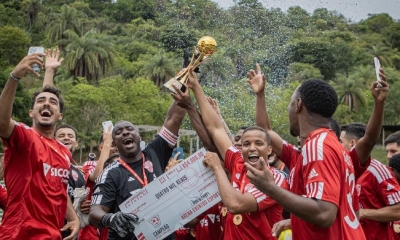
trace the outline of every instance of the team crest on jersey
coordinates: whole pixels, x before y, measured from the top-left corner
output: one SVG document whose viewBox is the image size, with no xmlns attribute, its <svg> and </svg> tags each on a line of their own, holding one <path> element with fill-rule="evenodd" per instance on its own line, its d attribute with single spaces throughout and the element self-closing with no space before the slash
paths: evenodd
<svg viewBox="0 0 400 240">
<path fill-rule="evenodd" d="M 152 224 L 154 228 L 157 228 L 161 226 L 161 221 L 159 217 L 159 215 L 157 215 L 153 217 L 149 220 L 149 224 L 150 223 Z"/>
<path fill-rule="evenodd" d="M 152 173 L 153 171 L 153 166 L 152 161 L 151 163 L 148 159 L 144 164 L 144 168 L 148 170 L 148 171 Z"/>
<path fill-rule="evenodd" d="M 71 173 L 74 180 L 75 181 L 79 180 L 78 179 L 78 174 L 75 170 L 71 169 Z"/>
</svg>

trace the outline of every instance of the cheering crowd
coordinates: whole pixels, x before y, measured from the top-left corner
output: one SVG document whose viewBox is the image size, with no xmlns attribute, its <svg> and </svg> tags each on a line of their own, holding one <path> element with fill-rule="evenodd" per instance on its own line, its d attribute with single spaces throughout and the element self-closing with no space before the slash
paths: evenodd
<svg viewBox="0 0 400 240">
<path fill-rule="evenodd" d="M 241 128 L 233 136 L 225 123 L 216 101 L 205 95 L 194 71 L 190 66 L 188 80 L 183 91 L 173 84 L 176 93 L 172 93 L 173 101 L 165 117 L 164 124 L 156 137 L 144 149 L 140 147 L 139 129 L 130 122 L 122 120 L 104 131 L 99 141 L 100 156 L 90 155 L 81 170 L 71 156 L 78 146 L 77 131 L 73 126 L 58 123 L 63 120 L 64 103 L 60 92 L 54 85 L 53 79 L 56 70 L 62 63 L 58 50 L 50 49 L 43 54 L 34 54 L 27 56 L 13 69 L 0 95 L 0 136 L 5 146 L 3 168 L 0 168 L 0 178 L 4 178 L 6 188 L 0 188 L 0 206 L 4 212 L 0 230 L 0 239 L 77 239 L 81 240 L 120 239 L 128 240 L 135 239 L 134 230 L 138 220 L 137 215 L 121 212 L 119 205 L 139 190 L 180 162 L 172 154 L 178 139 L 178 132 L 186 112 L 207 153 L 202 163 L 214 172 L 222 201 L 195 218 L 166 238 L 179 240 L 194 239 L 292 239 L 296 240 L 311 239 L 335 240 L 340 239 L 400 239 L 400 172 L 400 131 L 386 137 L 385 146 L 388 153 L 389 167 L 370 157 L 379 136 L 383 122 L 385 101 L 389 90 L 384 71 L 380 69 L 380 80 L 372 84 L 371 95 L 375 101 L 368 124 L 353 123 L 340 127 L 332 117 L 338 105 L 338 97 L 334 89 L 324 80 L 310 79 L 302 82 L 292 95 L 288 110 L 290 133 L 299 139 L 297 147 L 288 143 L 272 130 L 265 97 L 266 80 L 259 65 L 248 73 L 248 82 L 256 97 L 255 126 Z M 40 75 L 31 68 L 34 63 L 44 70 L 43 88 L 34 93 L 29 114 L 32 119 L 32 127 L 12 120 L 12 108 L 19 80 L 29 74 Z M 192 102 L 190 91 L 194 94 L 199 108 Z"/>
</svg>

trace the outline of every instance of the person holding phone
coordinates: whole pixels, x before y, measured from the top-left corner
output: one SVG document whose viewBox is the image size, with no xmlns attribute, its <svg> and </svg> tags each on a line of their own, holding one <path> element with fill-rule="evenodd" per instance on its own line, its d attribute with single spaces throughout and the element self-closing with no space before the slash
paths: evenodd
<svg viewBox="0 0 400 240">
<path fill-rule="evenodd" d="M 66 193 L 70 167 L 71 155 L 68 149 L 53 137 L 57 122 L 63 118 L 64 103 L 59 90 L 53 87 L 47 86 L 34 93 L 29 114 L 32 119 L 32 127 L 15 121 L 11 118 L 13 102 L 20 79 L 31 73 L 36 76 L 41 75 L 33 70 L 32 65 L 37 64 L 42 70 L 44 54 L 32 54 L 22 59 L 18 65 L 14 68 L 0 96 L 0 136 L 6 147 L 4 156 L 5 162 L 5 169 L 4 173 L 7 184 L 8 198 L 7 206 L 0 229 L 0 239 L 61 239 L 60 230 L 70 229 L 72 233 L 65 240 L 74 239 L 79 229 L 79 220 Z M 64 226 L 64 218 L 69 222 Z"/>
</svg>

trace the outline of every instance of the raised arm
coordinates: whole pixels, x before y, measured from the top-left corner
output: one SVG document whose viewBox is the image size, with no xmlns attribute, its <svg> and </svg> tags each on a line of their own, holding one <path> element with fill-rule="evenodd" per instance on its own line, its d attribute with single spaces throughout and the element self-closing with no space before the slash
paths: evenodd
<svg viewBox="0 0 400 240">
<path fill-rule="evenodd" d="M 112 146 L 112 126 L 110 125 L 107 130 L 103 132 L 103 138 L 104 140 L 100 155 L 95 168 L 93 172 L 89 177 L 89 178 L 92 182 L 96 182 L 95 181 L 102 172 L 104 168 L 104 164 L 107 159 L 108 159 L 110 154 L 110 150 Z"/>
<path fill-rule="evenodd" d="M 232 143 L 228 135 L 227 135 L 219 117 L 209 103 L 198 81 L 197 77 L 192 68 L 189 68 L 189 76 L 188 80 L 189 82 L 189 86 L 193 91 L 199 105 L 200 110 L 203 122 L 206 128 L 210 134 L 213 140 L 217 147 L 220 154 L 225 161 L 225 155 L 226 151 L 232 144 Z"/>
<path fill-rule="evenodd" d="M 364 166 L 370 157 L 370 155 L 375 145 L 378 140 L 381 130 L 383 122 L 384 116 L 384 111 L 385 101 L 388 95 L 389 86 L 387 83 L 385 74 L 383 70 L 384 69 L 380 69 L 380 75 L 381 79 L 380 83 L 382 87 L 378 87 L 378 82 L 374 82 L 371 89 L 372 96 L 374 97 L 374 107 L 370 118 L 366 128 L 365 135 L 359 140 L 355 146 L 355 150 L 357 154 L 360 161 L 361 166 Z"/>
<path fill-rule="evenodd" d="M 220 111 L 219 105 L 218 104 L 216 100 L 210 97 L 207 97 L 207 99 L 209 103 L 212 107 L 219 117 L 224 128 L 232 143 L 234 142 L 234 140 L 232 134 L 232 133 L 224 120 Z"/>
<path fill-rule="evenodd" d="M 34 64 L 38 64 L 41 69 L 43 67 L 41 55 L 43 54 L 33 54 L 23 58 L 10 74 L 10 76 L 3 89 L 0 96 L 0 137 L 7 139 L 11 137 L 14 127 L 14 121 L 11 119 L 12 115 L 12 109 L 15 96 L 19 81 L 19 79 L 25 77 L 28 73 L 32 73 L 39 77 L 40 75 L 33 70 L 31 66 Z"/>
<path fill-rule="evenodd" d="M 163 126 L 176 136 L 178 136 L 180 125 L 181 125 L 186 112 L 187 111 L 183 108 L 179 107 L 176 101 L 174 101 L 171 105 L 167 113 Z M 175 146 L 171 146 L 169 147 L 173 147 Z"/>
<path fill-rule="evenodd" d="M 52 86 L 54 86 L 54 76 L 57 68 L 60 67 L 62 62 L 63 62 L 63 58 L 59 59 L 59 50 L 55 49 L 47 49 L 45 53 L 45 72 L 44 76 L 43 87 L 47 85 Z"/>
<path fill-rule="evenodd" d="M 197 109 L 190 97 L 189 89 L 187 85 L 185 85 L 186 89 L 183 93 L 178 86 L 173 85 L 174 89 L 176 90 L 176 94 L 172 94 L 173 97 L 178 105 L 186 110 L 188 114 L 193 127 L 198 135 L 205 148 L 209 151 L 213 152 L 217 152 L 217 149 L 213 141 L 204 124 L 200 114 Z"/>
<path fill-rule="evenodd" d="M 271 141 L 271 146 L 273 147 L 273 151 L 279 158 L 282 153 L 282 145 L 283 141 L 281 137 L 276 133 L 272 130 L 268 113 L 267 112 L 265 94 L 265 86 L 266 82 L 264 74 L 262 74 L 260 64 L 256 63 L 257 73 L 252 69 L 248 72 L 248 82 L 256 95 L 256 111 L 255 115 L 256 119 L 256 125 L 265 129 L 268 133 L 270 137 Z"/>
</svg>

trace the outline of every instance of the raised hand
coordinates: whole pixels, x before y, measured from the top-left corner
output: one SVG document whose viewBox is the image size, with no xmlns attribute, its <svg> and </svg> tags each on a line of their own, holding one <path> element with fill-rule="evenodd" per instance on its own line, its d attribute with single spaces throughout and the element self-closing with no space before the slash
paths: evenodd
<svg viewBox="0 0 400 240">
<path fill-rule="evenodd" d="M 371 88 L 371 93 L 375 100 L 380 102 L 384 102 L 386 99 L 388 95 L 389 88 L 389 84 L 387 82 L 386 76 L 383 69 L 381 67 L 379 75 L 381 80 L 373 83 L 372 87 Z"/>
<path fill-rule="evenodd" d="M 62 63 L 64 59 L 62 58 L 59 59 L 60 54 L 59 50 L 55 49 L 47 49 L 45 53 L 45 68 L 46 70 L 49 69 L 49 68 L 54 70 L 61 66 L 61 62 Z"/>
<path fill-rule="evenodd" d="M 18 64 L 14 69 L 12 72 L 12 75 L 17 78 L 21 78 L 25 77 L 28 73 L 31 73 L 39 77 L 41 75 L 32 69 L 32 65 L 34 64 L 38 64 L 40 69 L 44 68 L 43 67 L 43 63 L 42 56 L 44 56 L 44 54 L 31 54 L 31 55 L 24 57 Z"/>
<path fill-rule="evenodd" d="M 247 74 L 248 78 L 247 82 L 249 83 L 253 90 L 255 94 L 259 94 L 264 92 L 266 80 L 264 74 L 262 74 L 261 69 L 259 64 L 257 62 L 256 66 L 257 70 L 257 74 L 252 68 Z"/>
<path fill-rule="evenodd" d="M 193 67 L 189 67 L 188 71 L 189 71 L 188 79 L 187 84 L 189 88 L 193 89 L 193 87 L 198 86 L 199 86 L 199 82 L 196 74 L 193 69 Z"/>
<path fill-rule="evenodd" d="M 185 91 L 183 92 L 180 90 L 178 85 L 174 83 L 172 86 L 175 90 L 175 91 L 176 92 L 171 94 L 174 99 L 179 107 L 186 109 L 191 106 L 193 106 L 193 103 L 190 96 L 189 88 L 187 84 L 183 84 L 185 87 Z"/>
<path fill-rule="evenodd" d="M 209 103 L 217 114 L 219 116 L 221 116 L 221 112 L 218 104 L 216 100 L 210 97 L 207 97 L 207 99 Z"/>
<path fill-rule="evenodd" d="M 172 168 L 179 164 L 179 163 L 183 161 L 183 159 L 177 160 L 177 159 L 180 154 L 180 152 L 177 152 L 175 156 L 169 160 L 168 164 L 165 169 L 165 171 L 167 171 Z"/>
</svg>

